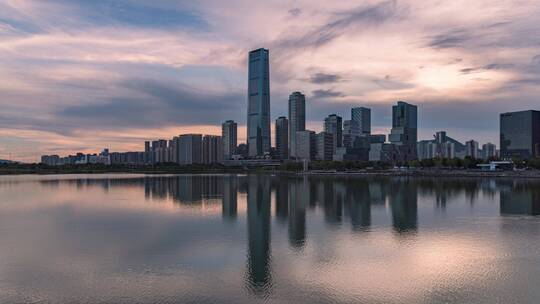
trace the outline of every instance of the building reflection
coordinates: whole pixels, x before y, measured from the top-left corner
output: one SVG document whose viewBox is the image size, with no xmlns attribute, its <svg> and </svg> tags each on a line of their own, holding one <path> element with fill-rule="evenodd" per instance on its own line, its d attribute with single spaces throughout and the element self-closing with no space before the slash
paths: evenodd
<svg viewBox="0 0 540 304">
<path fill-rule="evenodd" d="M 417 204 L 418 194 L 418 188 L 408 179 L 397 179 L 390 182 L 389 203 L 391 210 L 393 227 L 396 232 L 401 233 L 415 232 L 418 228 L 418 208 Z"/>
<path fill-rule="evenodd" d="M 295 179 L 290 182 L 289 191 L 289 220 L 288 233 L 290 245 L 295 248 L 301 248 L 305 245 L 306 231 L 306 208 L 310 203 L 310 189 L 307 177 L 300 179 Z"/>
<path fill-rule="evenodd" d="M 349 215 L 353 231 L 363 231 L 368 229 L 371 225 L 371 198 L 369 184 L 366 180 L 359 180 L 357 181 L 348 183 L 346 189 L 347 189 L 346 202 L 346 211 Z"/>
<path fill-rule="evenodd" d="M 501 215 L 533 215 L 535 216 L 540 215 L 540 189 L 538 184 L 532 185 L 526 182 L 508 182 L 500 193 L 500 211 Z"/>
<path fill-rule="evenodd" d="M 271 198 L 270 179 L 268 176 L 248 175 L 247 209 L 248 257 L 247 281 L 249 290 L 258 295 L 266 295 L 270 290 L 272 285 L 270 244 L 271 232 L 270 222 L 271 212 Z"/>
<path fill-rule="evenodd" d="M 235 176 L 228 176 L 223 178 L 223 190 L 222 213 L 222 217 L 227 220 L 236 220 L 237 216 L 238 208 L 237 204 L 238 192 L 238 178 Z"/>
</svg>

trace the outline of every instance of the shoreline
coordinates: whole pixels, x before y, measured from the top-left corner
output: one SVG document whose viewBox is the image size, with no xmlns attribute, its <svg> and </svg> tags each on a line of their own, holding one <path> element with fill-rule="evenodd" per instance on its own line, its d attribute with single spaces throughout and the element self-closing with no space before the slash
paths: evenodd
<svg viewBox="0 0 540 304">
<path fill-rule="evenodd" d="M 298 171 L 276 170 L 246 170 L 240 169 L 222 170 L 218 169 L 208 170 L 54 170 L 0 170 L 0 176 L 21 175 L 65 175 L 88 174 L 144 174 L 148 175 L 187 174 L 192 174 L 196 175 L 201 174 L 284 174 L 302 176 L 323 176 L 346 177 L 408 177 L 431 178 L 443 177 L 444 178 L 505 178 L 528 179 L 540 179 L 540 170 L 506 171 L 457 170 L 448 169 L 430 169 L 420 170 L 416 169 L 400 170 L 393 169 L 383 170 L 362 170 L 340 171 L 331 170 L 325 171 L 321 170 L 302 172 Z"/>
</svg>

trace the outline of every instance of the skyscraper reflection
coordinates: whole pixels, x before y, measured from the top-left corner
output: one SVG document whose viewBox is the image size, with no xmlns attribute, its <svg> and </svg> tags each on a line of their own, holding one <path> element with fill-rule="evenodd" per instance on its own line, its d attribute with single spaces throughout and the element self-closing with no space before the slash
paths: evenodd
<svg viewBox="0 0 540 304">
<path fill-rule="evenodd" d="M 223 178 L 223 190 L 222 213 L 222 218 L 230 220 L 235 220 L 237 216 L 237 207 L 238 185 L 238 178 L 235 176 L 227 176 Z"/>
<path fill-rule="evenodd" d="M 369 184 L 366 180 L 360 180 L 355 182 L 349 182 L 347 186 L 346 209 L 350 217 L 352 227 L 354 231 L 361 231 L 365 230 L 371 226 L 371 200 Z"/>
<path fill-rule="evenodd" d="M 288 233 L 290 245 L 295 248 L 301 248 L 305 245 L 306 231 L 306 206 L 308 206 L 310 201 L 310 189 L 307 177 L 291 180 L 289 190 L 289 211 L 290 209 Z"/>
<path fill-rule="evenodd" d="M 392 221 L 394 230 L 399 233 L 415 232 L 418 227 L 418 215 L 417 198 L 418 200 L 417 188 L 411 181 L 404 179 L 391 180 L 390 184 L 389 201 L 392 214 Z"/>
<path fill-rule="evenodd" d="M 540 215 L 540 190 L 537 185 L 535 187 L 525 182 L 511 182 L 500 194 L 500 213 L 503 215 Z"/>
<path fill-rule="evenodd" d="M 247 287 L 252 292 L 259 295 L 264 295 L 270 292 L 272 286 L 271 267 L 270 241 L 271 235 L 270 229 L 271 205 L 270 177 L 262 175 L 251 175 L 247 177 L 248 179 L 247 212 L 248 252 Z"/>
</svg>

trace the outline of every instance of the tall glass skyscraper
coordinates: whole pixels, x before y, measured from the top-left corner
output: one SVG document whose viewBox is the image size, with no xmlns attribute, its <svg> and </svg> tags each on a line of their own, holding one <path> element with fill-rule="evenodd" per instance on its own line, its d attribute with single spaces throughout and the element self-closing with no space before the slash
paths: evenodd
<svg viewBox="0 0 540 304">
<path fill-rule="evenodd" d="M 275 122 L 275 139 L 276 155 L 279 159 L 283 160 L 288 159 L 289 148 L 288 143 L 289 145 L 288 137 L 289 139 L 289 120 L 285 117 L 279 117 Z"/>
<path fill-rule="evenodd" d="M 407 161 L 417 159 L 417 133 L 418 135 L 417 126 L 418 122 L 417 113 L 417 106 L 409 104 L 400 100 L 393 108 L 393 113 L 392 117 L 393 121 L 391 132 L 389 139 L 391 143 L 397 145 L 400 155 L 400 159 L 403 161 Z"/>
<path fill-rule="evenodd" d="M 527 159 L 535 157 L 540 157 L 540 111 L 525 111 L 506 113 L 500 114 L 500 134 L 501 158 L 506 159 L 518 158 L 523 159 Z"/>
<path fill-rule="evenodd" d="M 371 111 L 369 108 L 361 107 L 351 108 L 351 119 L 352 121 L 356 121 L 358 123 L 359 129 L 361 134 L 371 134 Z"/>
<path fill-rule="evenodd" d="M 228 120 L 222 124 L 222 131 L 223 153 L 223 159 L 227 160 L 231 159 L 232 155 L 236 154 L 237 140 L 237 123 L 231 120 Z"/>
<path fill-rule="evenodd" d="M 324 125 L 324 132 L 331 134 L 333 138 L 333 142 L 332 153 L 335 154 L 337 150 L 337 148 L 342 147 L 342 117 L 339 116 L 335 114 L 332 114 L 325 118 Z"/>
<path fill-rule="evenodd" d="M 298 131 L 304 131 L 305 129 L 306 112 L 305 105 L 305 96 L 300 92 L 293 92 L 289 97 L 288 109 L 289 119 L 289 148 L 290 152 L 289 154 L 292 158 L 296 158 L 297 137 L 296 135 Z"/>
<path fill-rule="evenodd" d="M 261 156 L 271 151 L 270 116 L 270 98 L 269 67 L 269 51 L 263 48 L 254 50 L 249 53 L 248 90 L 247 136 L 248 154 L 251 157 Z"/>
</svg>

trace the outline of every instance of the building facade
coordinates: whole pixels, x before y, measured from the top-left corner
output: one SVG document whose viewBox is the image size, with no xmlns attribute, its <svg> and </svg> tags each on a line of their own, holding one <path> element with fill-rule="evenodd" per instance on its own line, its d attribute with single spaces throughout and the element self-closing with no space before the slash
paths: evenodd
<svg viewBox="0 0 540 304">
<path fill-rule="evenodd" d="M 248 74 L 248 102 L 247 125 L 247 137 L 248 153 L 249 157 L 253 157 L 262 156 L 271 151 L 270 110 L 270 84 L 269 79 L 270 75 L 269 66 L 269 50 L 261 49 L 254 50 L 249 53 Z"/>
<path fill-rule="evenodd" d="M 305 129 L 306 114 L 305 101 L 305 95 L 300 92 L 293 92 L 289 97 L 288 105 L 289 125 L 289 145 L 289 156 L 292 158 L 296 158 L 296 133 L 299 131 L 304 131 Z"/>
<path fill-rule="evenodd" d="M 296 135 L 297 137 L 297 159 L 310 161 L 315 159 L 317 150 L 317 141 L 315 132 L 307 130 L 303 131 L 298 131 Z"/>
<path fill-rule="evenodd" d="M 361 107 L 356 107 L 351 109 L 351 120 L 355 121 L 358 123 L 359 131 L 361 134 L 365 134 L 367 135 L 371 134 L 371 111 L 369 108 Z"/>
<path fill-rule="evenodd" d="M 285 160 L 289 158 L 289 129 L 290 121 L 285 117 L 279 117 L 275 123 L 275 138 L 276 154 L 276 158 L 281 160 Z"/>
<path fill-rule="evenodd" d="M 336 154 L 337 148 L 342 147 L 342 118 L 336 114 L 332 114 L 325 118 L 324 125 L 324 132 L 325 132 L 332 135 L 333 139 L 333 147 L 332 154 Z"/>
<path fill-rule="evenodd" d="M 202 134 L 186 134 L 179 136 L 179 163 L 183 165 L 202 164 Z"/>
<path fill-rule="evenodd" d="M 202 160 L 203 164 L 215 164 L 223 162 L 223 145 L 221 136 L 208 135 L 204 135 L 202 142 Z"/>
<path fill-rule="evenodd" d="M 400 159 L 402 161 L 407 161 L 417 159 L 417 139 L 418 135 L 417 126 L 417 106 L 409 104 L 400 100 L 393 108 L 391 134 L 388 136 L 391 143 L 396 145 L 399 151 Z"/>
<path fill-rule="evenodd" d="M 500 155 L 502 159 L 513 159 L 511 158 L 527 159 L 535 157 L 540 157 L 540 111 L 528 110 L 530 111 L 525 111 L 506 113 L 500 115 Z"/>
<path fill-rule="evenodd" d="M 465 142 L 466 150 L 466 157 L 469 157 L 474 159 L 478 159 L 479 157 L 479 143 L 473 140 L 472 140 Z"/>
<path fill-rule="evenodd" d="M 232 120 L 228 120 L 222 124 L 222 132 L 223 154 L 223 159 L 226 160 L 232 159 L 232 156 L 236 154 L 237 142 L 237 123 Z"/>
<path fill-rule="evenodd" d="M 317 137 L 316 160 L 325 161 L 331 161 L 333 158 L 333 135 L 325 132 L 321 132 L 317 134 Z"/>
<path fill-rule="evenodd" d="M 352 147 L 356 138 L 360 136 L 360 126 L 358 122 L 354 120 L 347 120 L 343 122 L 343 140 L 342 145 L 345 147 Z"/>
<path fill-rule="evenodd" d="M 489 160 L 497 157 L 497 148 L 495 144 L 489 143 L 487 143 L 482 146 L 482 158 L 485 160 Z"/>
</svg>

